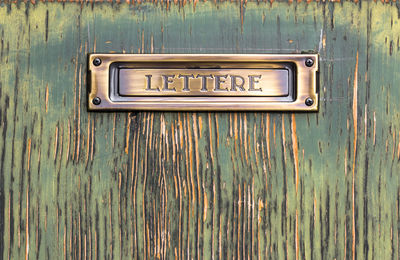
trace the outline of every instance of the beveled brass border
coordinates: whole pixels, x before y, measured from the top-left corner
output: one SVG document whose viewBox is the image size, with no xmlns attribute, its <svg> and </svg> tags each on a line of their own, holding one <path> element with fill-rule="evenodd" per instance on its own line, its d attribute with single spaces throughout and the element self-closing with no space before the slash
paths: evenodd
<svg viewBox="0 0 400 260">
<path fill-rule="evenodd" d="M 136 110 L 181 111 L 318 111 L 317 76 L 319 58 L 318 54 L 204 54 L 90 54 L 88 60 L 89 81 L 90 86 L 88 98 L 88 108 L 92 111 L 100 110 L 104 111 L 121 110 L 129 111 Z M 130 97 L 129 101 L 114 101 L 111 99 L 110 80 L 110 65 L 115 62 L 152 63 L 180 63 L 213 62 L 217 64 L 223 62 L 258 63 L 262 62 L 267 63 L 278 63 L 289 62 L 295 64 L 295 100 L 290 102 L 273 100 L 267 101 L 261 97 L 248 97 L 244 96 L 228 97 L 209 96 L 193 97 L 175 97 L 171 96 L 149 97 Z M 94 65 L 94 59 L 100 59 L 101 64 L 97 66 Z M 312 59 L 313 64 L 306 64 L 307 59 Z M 102 102 L 94 102 L 98 100 Z"/>
</svg>

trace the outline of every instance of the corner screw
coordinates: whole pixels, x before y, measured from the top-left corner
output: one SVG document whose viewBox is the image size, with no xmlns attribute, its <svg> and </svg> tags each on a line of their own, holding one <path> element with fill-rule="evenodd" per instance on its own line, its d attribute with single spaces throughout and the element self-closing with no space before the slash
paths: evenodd
<svg viewBox="0 0 400 260">
<path fill-rule="evenodd" d="M 93 99 L 92 102 L 94 105 L 99 105 L 101 103 L 101 99 L 98 97 L 97 97 Z"/>
<path fill-rule="evenodd" d="M 312 58 L 307 58 L 305 62 L 305 65 L 308 67 L 312 67 L 314 64 L 314 62 Z"/>
<path fill-rule="evenodd" d="M 93 60 L 93 64 L 96 66 L 99 66 L 102 62 L 100 58 L 96 58 Z"/>
<path fill-rule="evenodd" d="M 305 100 L 305 104 L 308 106 L 312 106 L 314 103 L 313 99 L 309 97 Z"/>
</svg>

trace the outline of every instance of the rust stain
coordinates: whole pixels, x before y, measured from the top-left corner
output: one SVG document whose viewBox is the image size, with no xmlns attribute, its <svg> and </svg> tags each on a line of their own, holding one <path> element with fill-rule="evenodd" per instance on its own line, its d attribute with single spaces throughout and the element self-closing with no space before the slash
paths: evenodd
<svg viewBox="0 0 400 260">
<path fill-rule="evenodd" d="M 203 222 L 205 222 L 207 217 L 208 201 L 207 193 L 204 191 L 204 211 L 203 218 Z"/>
<path fill-rule="evenodd" d="M 394 160 L 395 154 L 395 145 L 396 139 L 395 141 L 396 135 L 396 134 L 393 130 L 392 135 L 392 144 L 393 142 L 392 151 L 392 160 Z"/>
<path fill-rule="evenodd" d="M 150 133 L 149 146 L 151 150 L 152 148 L 153 132 L 153 125 L 154 117 L 154 113 L 151 113 L 150 116 Z"/>
<path fill-rule="evenodd" d="M 178 114 L 178 122 L 180 137 L 180 147 L 184 146 L 183 145 L 183 128 L 180 114 Z"/>
<path fill-rule="evenodd" d="M 131 116 L 130 118 L 131 113 L 128 113 L 127 118 L 127 125 L 126 136 L 126 140 L 125 153 L 128 154 L 129 148 L 129 138 L 130 132 Z"/>
<path fill-rule="evenodd" d="M 142 30 L 142 37 L 141 38 L 142 42 L 141 49 L 141 53 L 144 54 L 145 49 L 144 34 L 144 30 Z"/>
<path fill-rule="evenodd" d="M 46 88 L 45 101 L 45 111 L 47 114 L 48 110 L 48 101 L 49 91 L 48 84 L 46 84 Z"/>
<path fill-rule="evenodd" d="M 111 191 L 109 191 L 108 198 L 108 203 L 109 213 L 108 211 L 109 217 L 109 222 L 110 232 L 112 233 L 113 228 L 112 223 L 112 213 L 111 202 L 112 204 L 111 199 Z M 112 256 L 113 250 L 113 245 L 114 244 L 110 243 L 110 252 Z"/>
<path fill-rule="evenodd" d="M 197 177 L 197 181 L 198 187 L 200 190 L 200 186 L 199 171 L 199 167 L 200 167 L 199 163 L 200 155 L 199 157 L 198 136 L 198 132 L 197 115 L 195 112 L 192 117 L 193 121 L 193 130 L 195 149 L 196 169 Z"/>
<path fill-rule="evenodd" d="M 237 117 L 237 113 L 234 113 L 234 134 L 235 144 L 237 139 L 238 141 L 238 135 L 237 120 L 238 122 Z"/>
<path fill-rule="evenodd" d="M 271 156 L 270 147 L 270 115 L 268 112 L 267 117 L 267 128 L 266 126 L 267 147 L 268 164 L 270 171 L 271 169 L 271 163 L 270 154 Z"/>
<path fill-rule="evenodd" d="M 81 233 L 83 232 L 78 232 L 78 259 L 82 259 L 81 254 L 81 243 L 82 245 L 81 240 Z M 80 213 L 78 216 L 78 230 L 81 230 L 81 226 Z"/>
<path fill-rule="evenodd" d="M 67 257 L 66 255 L 67 245 L 67 240 L 66 242 L 67 238 L 67 232 L 64 232 L 63 243 L 63 249 L 64 259 L 68 258 Z M 66 224 L 64 224 L 64 230 L 67 230 Z"/>
<path fill-rule="evenodd" d="M 177 131 L 175 129 L 175 125 L 172 121 L 171 125 L 171 129 L 172 145 L 172 162 L 175 163 L 176 161 L 176 140 L 175 136 L 177 133 Z M 178 168 L 177 170 L 177 171 L 179 175 Z"/>
<path fill-rule="evenodd" d="M 258 205 L 258 223 L 261 224 L 262 219 L 260 213 L 263 208 L 264 208 L 264 204 L 262 200 L 260 199 L 259 198 Z"/>
<path fill-rule="evenodd" d="M 98 259 L 97 256 L 97 250 L 98 252 L 97 247 L 98 246 L 97 239 L 97 232 L 95 229 L 95 232 L 94 237 L 95 235 L 94 240 L 94 247 L 95 257 L 93 258 Z"/>
<path fill-rule="evenodd" d="M 208 113 L 208 117 L 209 131 L 209 140 L 210 146 L 209 144 L 210 150 L 210 154 L 212 165 L 214 162 L 213 149 L 212 132 L 211 114 L 212 113 Z"/>
<path fill-rule="evenodd" d="M 222 248 L 222 215 L 220 215 L 219 220 L 220 225 L 219 228 L 219 242 L 218 240 L 219 248 L 219 259 L 220 259 L 224 258 L 222 256 L 222 251 L 223 253 Z"/>
<path fill-rule="evenodd" d="M 292 114 L 292 138 L 293 152 L 294 160 L 295 166 L 294 164 L 295 170 L 296 189 L 296 195 L 298 192 L 299 175 L 298 162 L 298 143 L 296 131 L 296 125 L 295 116 L 296 115 Z"/>
<path fill-rule="evenodd" d="M 147 160 L 144 160 L 144 178 L 143 182 L 142 199 L 142 212 L 143 224 L 144 228 L 148 228 L 148 224 L 146 221 L 146 193 L 147 173 Z M 145 150 L 145 154 L 147 154 L 148 150 L 148 145 L 149 127 L 148 122 L 149 124 L 149 120 L 147 120 L 147 124 L 146 125 L 147 112 L 143 118 L 143 125 L 145 125 L 145 127 L 143 127 L 143 134 L 146 130 Z M 148 244 L 148 236 L 146 236 L 146 232 L 143 232 L 143 247 L 144 259 L 147 259 L 147 253 L 146 249 Z"/>
<path fill-rule="evenodd" d="M 375 110 L 373 114 L 374 120 L 373 135 L 373 145 L 375 145 L 376 137 L 376 114 Z"/>
<path fill-rule="evenodd" d="M 240 247 L 239 243 L 240 239 L 240 235 L 241 229 L 240 230 L 241 224 L 240 226 L 241 220 L 241 204 L 242 202 L 241 197 L 242 199 L 241 192 L 241 184 L 239 184 L 238 187 L 238 206 L 237 227 L 237 239 L 238 243 L 237 244 L 237 258 L 240 259 Z"/>
<path fill-rule="evenodd" d="M 229 116 L 229 137 L 232 137 L 233 136 L 232 123 L 232 113 L 230 113 Z"/>
<path fill-rule="evenodd" d="M 295 239 L 296 243 L 295 247 L 296 253 L 295 251 L 296 255 L 296 260 L 300 259 L 299 258 L 299 243 L 298 226 L 298 209 L 296 209 L 296 213 L 295 226 Z"/>
<path fill-rule="evenodd" d="M 11 208 L 12 210 L 11 203 L 11 191 L 9 191 L 8 196 L 9 200 L 8 198 L 8 230 L 11 230 Z M 9 248 L 8 255 L 10 255 L 10 246 Z"/>
<path fill-rule="evenodd" d="M 87 136 L 86 151 L 86 157 L 85 164 L 87 165 L 89 159 L 90 145 L 90 138 L 91 134 L 89 133 L 91 133 L 90 129 L 91 125 L 90 114 L 88 114 L 87 132 Z"/>
<path fill-rule="evenodd" d="M 400 130 L 399 133 L 399 140 L 397 150 L 397 157 L 399 160 L 400 156 Z"/>
<path fill-rule="evenodd" d="M 347 176 L 347 154 L 348 152 L 346 147 L 344 157 L 344 168 L 345 176 Z"/>
<path fill-rule="evenodd" d="M 347 240 L 347 226 L 346 228 L 347 224 L 346 226 L 347 222 L 345 217 L 344 220 L 344 230 L 345 228 L 344 233 L 344 244 L 346 244 Z M 348 247 L 344 246 L 344 260 L 346 259 L 347 248 Z"/>
<path fill-rule="evenodd" d="M 257 228 L 257 248 L 260 248 L 260 233 L 261 217 L 260 213 L 263 207 L 262 199 L 261 201 L 259 198 L 258 203 L 258 215 L 257 219 L 258 217 Z M 259 260 L 261 259 L 261 254 L 259 254 L 258 257 Z"/>
<path fill-rule="evenodd" d="M 237 153 L 237 145 L 238 135 L 237 120 L 238 122 L 237 118 L 237 114 L 235 111 L 234 116 L 233 124 L 234 132 L 234 152 Z"/>
<path fill-rule="evenodd" d="M 247 122 L 247 117 L 245 112 L 243 119 L 243 121 L 241 125 L 243 125 L 243 129 L 244 143 L 244 148 L 246 164 L 249 165 L 248 154 L 249 154 L 248 147 L 248 139 Z"/>
<path fill-rule="evenodd" d="M 94 121 L 95 121 L 93 118 L 92 122 L 91 141 L 91 161 L 93 161 L 94 145 L 94 140 L 95 130 Z"/>
<path fill-rule="evenodd" d="M 215 215 L 216 199 L 215 182 L 213 185 L 213 190 L 212 195 L 213 193 L 212 214 L 212 231 L 211 229 L 212 234 L 214 234 L 215 226 Z M 214 259 L 214 236 L 211 236 L 211 243 L 212 259 Z M 235 215 L 235 212 L 234 213 Z"/>
<path fill-rule="evenodd" d="M 69 118 L 68 121 L 68 133 L 67 148 L 67 163 L 69 160 L 70 150 L 71 134 L 71 126 Z"/>
<path fill-rule="evenodd" d="M 244 11 L 243 0 L 240 0 L 240 13 L 241 25 L 241 29 L 243 33 L 244 16 Z"/>
<path fill-rule="evenodd" d="M 267 181 L 267 170 L 266 161 L 268 161 L 264 159 L 265 157 L 265 152 L 263 152 L 267 150 L 265 149 L 264 148 L 264 142 L 261 142 L 261 155 L 262 161 L 263 171 L 265 175 L 266 181 Z M 266 188 L 268 187 L 266 186 L 265 186 Z M 259 152 L 258 150 L 257 152 Z M 267 182 L 265 183 L 267 184 Z M 263 122 L 262 123 L 263 125 Z"/>
<path fill-rule="evenodd" d="M 88 259 L 87 256 L 87 236 L 88 235 L 84 234 L 84 259 Z"/>
<path fill-rule="evenodd" d="M 273 124 L 273 135 L 274 145 L 276 145 L 276 124 L 274 119 Z"/>
<path fill-rule="evenodd" d="M 258 156 L 259 152 L 259 145 L 257 141 L 257 125 L 254 121 L 253 135 L 253 139 L 254 153 L 256 162 L 256 166 L 258 166 L 259 162 L 257 154 Z M 250 149 L 251 151 L 251 146 Z"/>
<path fill-rule="evenodd" d="M 31 150 L 31 138 L 29 138 L 28 141 L 28 152 L 27 165 L 27 169 L 28 171 L 30 170 L 30 166 Z"/>
<path fill-rule="evenodd" d="M 82 65 L 79 66 L 79 70 L 78 87 L 79 85 L 78 92 L 78 100 L 77 119 L 77 132 L 76 139 L 77 137 L 76 154 L 76 161 L 79 161 L 80 147 L 80 137 L 81 139 L 80 131 L 81 133 L 80 124 L 81 124 L 80 119 L 80 109 L 79 109 L 81 106 L 81 96 L 82 78 Z"/>
<path fill-rule="evenodd" d="M 202 116 L 198 116 L 198 120 L 199 130 L 199 138 L 202 138 L 202 126 L 203 128 L 202 123 Z"/>
<path fill-rule="evenodd" d="M 113 122 L 113 127 L 112 142 L 112 146 L 114 149 L 115 143 L 115 137 L 116 121 L 116 113 L 114 113 Z"/>
<path fill-rule="evenodd" d="M 219 148 L 219 127 L 218 116 L 216 113 L 215 115 L 216 131 L 216 138 L 217 144 L 217 148 Z"/>
<path fill-rule="evenodd" d="M 282 114 L 282 125 L 281 129 L 282 133 L 282 144 L 283 150 L 284 160 L 286 163 L 286 144 L 285 127 L 284 114 Z"/>
<path fill-rule="evenodd" d="M 193 113 L 192 117 L 193 123 L 193 127 L 194 143 L 195 149 L 194 154 L 195 152 L 196 168 L 196 173 L 197 193 L 197 198 L 200 204 L 201 196 L 201 189 L 199 171 L 200 160 L 198 142 L 198 128 L 197 117 L 197 113 Z M 200 237 L 200 232 L 198 232 L 197 235 L 197 248 L 199 252 L 200 250 L 200 243 L 199 245 Z M 201 216 L 199 213 L 197 221 L 198 226 L 198 230 L 200 230 Z M 188 120 L 189 122 L 189 118 L 188 116 Z M 206 215 L 206 210 L 205 213 Z"/>
<path fill-rule="evenodd" d="M 193 203 L 196 201 L 195 188 L 193 176 L 193 147 L 192 142 L 193 144 L 192 137 L 193 139 L 192 134 L 191 128 L 188 125 L 190 121 L 189 113 L 187 113 L 185 128 L 186 130 L 187 128 L 188 140 L 189 166 L 190 180 L 192 195 L 192 201 Z"/>
<path fill-rule="evenodd" d="M 365 108 L 364 119 L 364 139 L 366 142 L 367 138 L 367 127 L 368 129 L 367 119 L 368 109 L 367 104 L 365 104 Z"/>
<path fill-rule="evenodd" d="M 63 129 L 61 126 L 60 131 L 61 129 L 60 138 L 59 144 L 58 146 L 60 147 L 58 155 L 60 157 L 60 161 L 62 159 L 63 151 Z"/>
<path fill-rule="evenodd" d="M 29 250 L 29 183 L 28 183 L 26 195 L 26 245 L 25 256 L 25 260 L 28 260 Z"/>
<path fill-rule="evenodd" d="M 175 199 L 179 198 L 178 197 L 178 189 L 176 175 L 174 175 L 174 179 L 175 193 Z"/>
<path fill-rule="evenodd" d="M 254 217 L 256 207 L 255 202 L 254 196 L 255 192 L 254 187 L 254 175 L 252 179 L 251 189 L 248 190 L 250 191 L 249 198 L 249 218 L 248 229 L 251 230 L 251 238 L 255 237 L 254 234 L 255 231 L 253 227 L 252 229 L 253 223 L 254 218 L 255 220 L 255 215 Z M 251 243 L 251 250 L 248 255 L 250 256 L 254 251 L 254 243 Z M 250 213 L 251 211 L 251 215 L 250 217 Z M 250 200 L 251 198 L 251 201 Z M 251 203 L 251 206 L 250 204 Z"/>
<path fill-rule="evenodd" d="M 146 223 L 146 238 L 147 248 L 143 249 L 146 250 L 145 253 L 145 259 L 147 259 L 147 256 L 150 256 L 150 250 L 151 252 L 150 245 L 150 228 L 148 223 Z"/>
<path fill-rule="evenodd" d="M 239 145 L 239 147 L 243 147 L 244 146 L 243 143 L 243 131 L 244 133 L 243 129 L 242 114 L 239 114 L 239 142 L 240 140 Z M 243 149 L 241 149 L 239 150 L 240 154 L 241 161 L 243 161 L 244 160 L 243 155 Z M 247 153 L 247 151 L 246 147 L 244 147 L 245 153 Z"/>
<path fill-rule="evenodd" d="M 154 54 L 154 37 L 152 33 L 151 36 L 151 45 L 150 50 L 151 54 Z"/>
<path fill-rule="evenodd" d="M 353 123 L 354 129 L 353 150 L 353 158 L 352 179 L 352 259 L 354 260 L 355 258 L 355 244 L 356 240 L 355 227 L 355 170 L 356 162 L 357 140 L 357 128 L 358 130 L 357 121 L 357 101 L 358 79 L 358 51 L 356 57 L 356 62 L 354 75 L 353 94 Z"/>
</svg>

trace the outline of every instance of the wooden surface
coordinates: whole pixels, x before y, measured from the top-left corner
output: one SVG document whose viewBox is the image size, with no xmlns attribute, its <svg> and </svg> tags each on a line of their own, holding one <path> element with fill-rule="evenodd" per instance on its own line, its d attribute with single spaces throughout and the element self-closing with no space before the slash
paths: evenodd
<svg viewBox="0 0 400 260">
<path fill-rule="evenodd" d="M 0 4 L 0 259 L 111 259 L 152 258 L 175 259 L 400 259 L 400 203 L 400 103 L 400 54 L 399 50 L 400 24 L 398 4 L 377 2 L 341 3 L 216 3 L 212 1 L 182 4 L 48 3 Z M 305 50 L 319 51 L 320 55 L 320 111 L 316 113 L 92 113 L 87 113 L 86 53 L 99 52 L 153 53 L 298 53 Z"/>
</svg>

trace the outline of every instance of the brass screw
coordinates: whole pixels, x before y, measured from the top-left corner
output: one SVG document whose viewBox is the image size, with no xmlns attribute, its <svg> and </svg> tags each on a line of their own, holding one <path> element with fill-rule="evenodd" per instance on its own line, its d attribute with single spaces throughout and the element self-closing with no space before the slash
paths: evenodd
<svg viewBox="0 0 400 260">
<path fill-rule="evenodd" d="M 94 105 L 99 105 L 101 103 L 101 99 L 98 97 L 97 97 L 93 99 L 92 102 Z"/>
<path fill-rule="evenodd" d="M 96 66 L 99 66 L 102 62 L 100 58 L 96 58 L 93 60 L 93 64 Z"/>
<path fill-rule="evenodd" d="M 314 62 L 312 58 L 307 58 L 305 62 L 305 65 L 308 67 L 312 67 L 314 64 Z"/>
<path fill-rule="evenodd" d="M 312 98 L 308 97 L 305 101 L 305 104 L 308 106 L 312 106 L 314 104 L 314 100 Z"/>
</svg>

